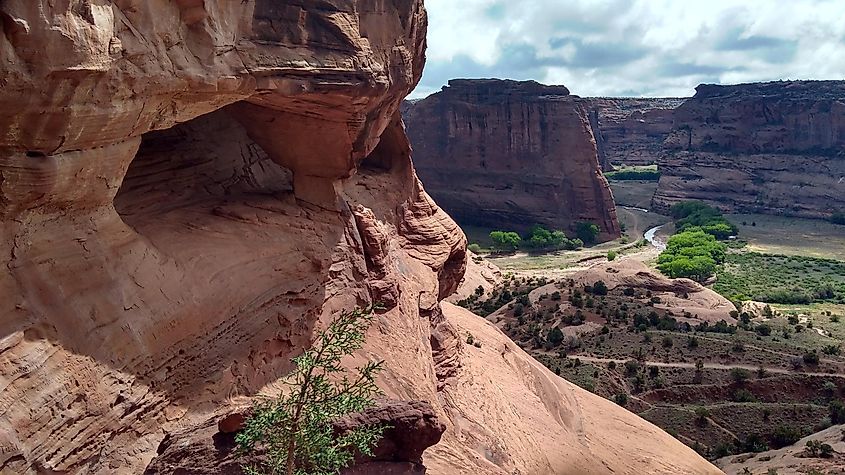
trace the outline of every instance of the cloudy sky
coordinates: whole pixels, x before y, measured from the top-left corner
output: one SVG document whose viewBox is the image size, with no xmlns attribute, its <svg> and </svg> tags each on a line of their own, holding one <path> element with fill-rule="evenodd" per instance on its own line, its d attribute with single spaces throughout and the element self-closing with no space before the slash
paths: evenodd
<svg viewBox="0 0 845 475">
<path fill-rule="evenodd" d="M 438 90 L 452 77 L 492 77 L 516 79 L 533 79 L 549 84 L 564 84 L 575 94 L 583 96 L 691 96 L 699 83 L 731 83 L 785 79 L 845 79 L 845 0 L 425 0 L 429 15 L 428 60 L 424 77 L 411 97 L 422 97 Z"/>
</svg>

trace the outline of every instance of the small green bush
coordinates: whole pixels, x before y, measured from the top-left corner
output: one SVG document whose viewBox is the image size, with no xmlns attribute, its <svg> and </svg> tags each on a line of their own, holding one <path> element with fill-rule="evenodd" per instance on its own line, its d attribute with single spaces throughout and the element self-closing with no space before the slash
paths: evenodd
<svg viewBox="0 0 845 475">
<path fill-rule="evenodd" d="M 357 369 L 357 375 L 349 379 L 340 363 L 341 359 L 362 347 L 367 327 L 371 324 L 376 306 L 343 313 L 330 324 L 326 330 L 318 333 L 315 344 L 293 360 L 294 370 L 282 380 L 288 389 L 275 398 L 266 398 L 255 405 L 242 430 L 235 437 L 241 455 L 249 455 L 259 446 L 264 452 L 264 461 L 256 465 L 246 464 L 242 467 L 248 475 L 271 474 L 326 474 L 337 473 L 351 464 L 356 453 L 370 456 L 385 427 L 380 425 L 364 426 L 341 435 L 335 434 L 332 422 L 342 416 L 364 410 L 374 404 L 374 398 L 382 394 L 375 383 L 375 377 L 382 368 L 383 361 L 369 362 Z"/>
</svg>

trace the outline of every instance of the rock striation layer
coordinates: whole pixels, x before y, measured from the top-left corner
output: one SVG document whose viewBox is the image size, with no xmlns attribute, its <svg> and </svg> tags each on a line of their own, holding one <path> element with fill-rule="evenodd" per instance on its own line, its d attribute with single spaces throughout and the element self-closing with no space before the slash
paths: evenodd
<svg viewBox="0 0 845 475">
<path fill-rule="evenodd" d="M 845 81 L 789 81 L 728 86 L 700 85 L 695 96 L 676 109 L 674 129 L 664 143 L 665 150 L 659 164 L 662 174 L 654 201 L 655 207 L 663 209 L 683 200 L 703 200 L 732 212 L 754 212 L 825 219 L 833 213 L 845 211 Z"/>
<path fill-rule="evenodd" d="M 651 165 L 657 162 L 663 147 L 663 142 L 673 129 L 674 109 L 681 105 L 686 99 L 682 98 L 586 98 L 591 126 L 595 136 L 600 163 L 604 171 L 614 170 L 614 166 L 624 165 L 631 166 Z"/>
<path fill-rule="evenodd" d="M 649 423 L 552 375 L 473 314 L 445 314 L 440 302 L 457 289 L 466 268 L 466 240 L 456 224 L 424 191 L 410 161 L 410 148 L 397 108 L 422 75 L 427 18 L 421 0 L 266 0 L 205 2 L 190 0 L 37 1 L 4 0 L 0 8 L 0 255 L 6 256 L 0 278 L 0 473 L 168 473 L 173 453 L 196 454 L 238 426 L 231 414 L 257 394 L 275 394 L 293 356 L 312 343 L 313 332 L 339 311 L 379 301 L 386 306 L 368 333 L 366 345 L 347 364 L 385 359 L 379 383 L 389 399 L 429 402 L 436 423 L 426 411 L 422 429 L 447 426 L 441 441 L 422 455 L 430 473 L 719 473 L 710 464 Z M 238 467 L 220 451 L 194 465 L 205 473 Z M 408 447 L 409 435 L 400 431 L 390 441 L 413 465 L 423 447 Z M 402 411 L 383 411 L 378 415 L 412 431 L 417 424 Z M 474 331 L 489 344 L 480 354 L 462 344 L 464 331 Z"/>
<path fill-rule="evenodd" d="M 406 106 L 404 116 L 413 147 L 416 168 L 433 197 L 461 224 L 522 230 L 539 223 L 556 229 L 571 230 L 578 221 L 593 221 L 601 227 L 603 240 L 618 237 L 620 233 L 611 192 L 598 164 L 596 145 L 585 104 L 562 86 L 547 86 L 532 81 L 522 82 L 503 80 L 452 80 L 442 91 Z"/>
</svg>

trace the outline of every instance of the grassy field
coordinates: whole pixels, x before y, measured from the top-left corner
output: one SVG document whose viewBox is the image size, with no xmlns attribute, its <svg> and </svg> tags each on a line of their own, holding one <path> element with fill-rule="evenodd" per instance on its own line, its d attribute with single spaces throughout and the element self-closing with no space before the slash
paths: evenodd
<svg viewBox="0 0 845 475">
<path fill-rule="evenodd" d="M 769 303 L 806 304 L 816 302 L 845 303 L 845 262 L 841 261 L 793 255 L 777 255 L 752 252 L 729 252 L 724 266 L 717 272 L 717 280 L 712 289 L 733 300 L 752 300 Z"/>
<path fill-rule="evenodd" d="M 622 166 L 618 167 L 613 171 L 605 172 L 604 175 L 610 181 L 650 181 L 656 183 L 660 175 L 658 170 L 658 166 L 655 163 L 654 165 L 634 166 Z"/>
<path fill-rule="evenodd" d="M 824 221 L 763 215 L 738 214 L 725 216 L 739 227 L 739 237 L 749 242 L 748 248 L 754 251 L 774 254 L 795 255 L 834 259 L 845 261 L 845 226 L 837 225 Z"/>
</svg>

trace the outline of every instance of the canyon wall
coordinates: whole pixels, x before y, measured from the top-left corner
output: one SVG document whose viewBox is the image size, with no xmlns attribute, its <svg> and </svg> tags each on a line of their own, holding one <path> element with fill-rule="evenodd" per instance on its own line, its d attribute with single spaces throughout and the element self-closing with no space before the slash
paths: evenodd
<svg viewBox="0 0 845 475">
<path fill-rule="evenodd" d="M 703 200 L 728 211 L 774 214 L 827 219 L 832 213 L 845 211 L 845 81 L 789 81 L 728 86 L 700 85 L 695 96 L 676 109 L 673 130 L 666 140 L 659 164 L 662 174 L 653 202 L 656 208 L 663 209 L 683 200 Z"/>
<path fill-rule="evenodd" d="M 0 3 L 0 251 L 0 280 L 0 473 L 43 474 L 171 473 L 180 462 L 179 473 L 240 473 L 220 442 L 232 429 L 228 421 L 258 394 L 274 395 L 291 360 L 337 312 L 377 301 L 385 306 L 368 332 L 366 345 L 345 364 L 385 360 L 378 382 L 388 398 L 410 402 L 400 414 L 387 402 L 377 417 L 417 417 L 427 444 L 441 441 L 426 451 L 422 461 L 432 474 L 720 473 L 715 468 L 669 435 L 623 409 L 553 375 L 480 318 L 440 302 L 457 289 L 466 268 L 466 239 L 451 218 L 425 193 L 411 163 L 410 146 L 398 113 L 400 102 L 421 78 L 427 18 L 421 0 L 271 0 L 202 2 L 198 0 L 6 0 Z M 410 456 L 357 467 L 355 473 L 421 473 L 416 446 Z M 463 344 L 468 331 L 485 343 L 481 349 Z M 594 179 L 594 195 L 602 198 L 603 180 Z"/>
<path fill-rule="evenodd" d="M 599 225 L 604 240 L 618 237 L 620 233 L 611 192 L 598 164 L 596 145 L 585 104 L 562 86 L 547 86 L 532 81 L 522 82 L 502 80 L 452 80 L 442 91 L 406 106 L 404 116 L 413 148 L 415 165 L 429 192 L 459 223 L 503 229 L 524 230 L 537 223 L 556 229 L 572 230 L 578 221 L 591 221 Z"/>
<path fill-rule="evenodd" d="M 600 164 L 605 171 L 609 171 L 620 165 L 633 166 L 651 165 L 656 163 L 663 148 L 663 142 L 673 129 L 674 109 L 681 105 L 686 99 L 682 98 L 586 98 L 591 126 L 596 140 Z"/>
</svg>

